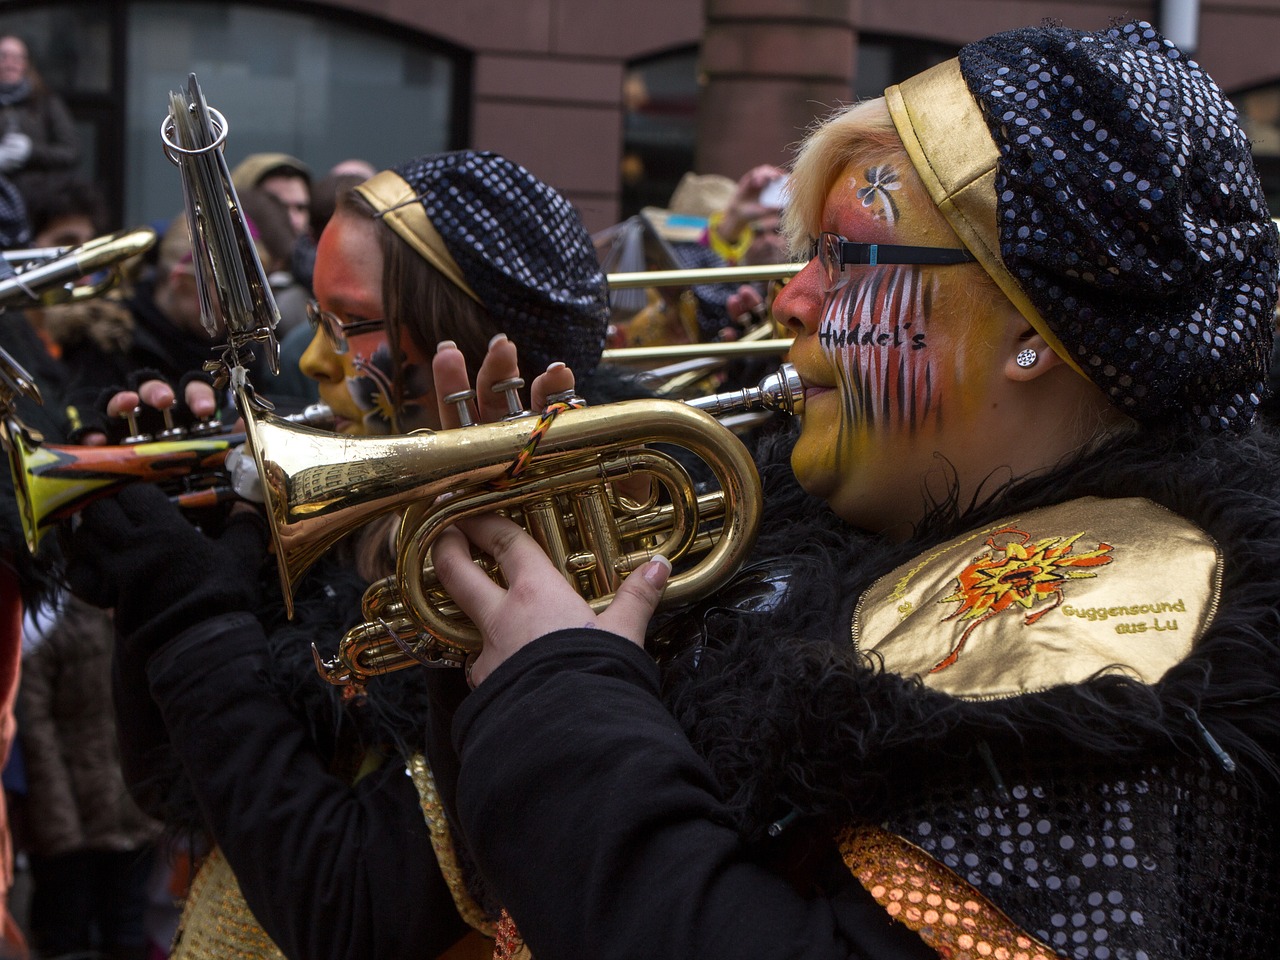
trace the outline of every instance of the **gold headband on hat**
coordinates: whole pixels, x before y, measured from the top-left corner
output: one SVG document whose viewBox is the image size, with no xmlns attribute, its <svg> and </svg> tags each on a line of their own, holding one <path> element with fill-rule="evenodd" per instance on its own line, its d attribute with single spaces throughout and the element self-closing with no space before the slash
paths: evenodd
<svg viewBox="0 0 1280 960">
<path fill-rule="evenodd" d="M 439 233 L 428 217 L 420 197 L 407 181 L 393 171 L 386 169 L 355 187 L 356 191 L 370 203 L 378 216 L 385 222 L 421 256 L 468 296 L 483 306 L 483 302 L 468 283 Z"/>
<path fill-rule="evenodd" d="M 997 223 L 995 180 L 999 153 L 976 101 L 968 90 L 956 59 L 948 60 L 884 91 L 888 110 L 909 157 L 931 197 L 959 237 L 1018 310 L 1062 360 L 1082 376 L 1086 374 L 1040 314 L 1001 259 Z"/>
</svg>

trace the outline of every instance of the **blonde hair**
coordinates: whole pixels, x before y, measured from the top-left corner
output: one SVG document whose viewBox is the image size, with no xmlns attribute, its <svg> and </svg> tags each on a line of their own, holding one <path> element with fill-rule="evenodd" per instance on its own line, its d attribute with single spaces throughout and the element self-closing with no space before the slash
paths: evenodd
<svg viewBox="0 0 1280 960">
<path fill-rule="evenodd" d="M 824 207 L 833 184 L 849 164 L 857 160 L 873 165 L 895 160 L 911 190 L 924 195 L 924 188 L 914 173 L 882 97 L 841 107 L 813 127 L 798 149 L 788 184 L 789 196 L 783 219 L 783 230 L 793 255 L 807 253 L 809 243 L 818 233 Z"/>
</svg>

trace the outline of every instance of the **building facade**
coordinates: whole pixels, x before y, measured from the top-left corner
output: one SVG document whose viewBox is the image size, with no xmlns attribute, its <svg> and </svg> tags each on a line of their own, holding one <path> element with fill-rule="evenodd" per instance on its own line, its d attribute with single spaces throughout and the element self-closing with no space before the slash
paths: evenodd
<svg viewBox="0 0 1280 960">
<path fill-rule="evenodd" d="M 661 203 L 687 169 L 737 175 L 759 162 L 783 163 L 806 127 L 836 104 L 877 91 L 986 34 L 1051 19 L 1076 28 L 1099 29 L 1114 19 L 1143 18 L 1168 28 L 1192 13 L 1194 54 L 1257 125 L 1257 148 L 1280 163 L 1280 137 L 1269 134 L 1280 117 L 1279 68 L 1273 43 L 1280 34 L 1280 0 L 685 0 L 451 0 L 379 0 L 239 2 L 200 0 L 10 0 L 0 4 L 0 31 L 16 31 L 27 39 L 37 65 L 70 105 L 86 139 L 85 171 L 113 192 L 123 222 L 162 219 L 181 205 L 178 181 L 160 150 L 158 132 L 170 91 L 195 71 L 210 103 L 229 118 L 228 161 L 252 152 L 277 149 L 305 159 L 319 174 L 339 160 L 358 155 L 380 166 L 429 150 L 469 147 L 497 150 L 528 166 L 569 195 L 593 230 L 616 221 L 642 203 Z"/>
</svg>

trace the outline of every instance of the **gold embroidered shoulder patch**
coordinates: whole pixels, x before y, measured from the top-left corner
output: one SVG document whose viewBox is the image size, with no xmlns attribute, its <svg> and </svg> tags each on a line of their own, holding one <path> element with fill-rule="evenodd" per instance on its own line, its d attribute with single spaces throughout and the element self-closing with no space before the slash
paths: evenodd
<svg viewBox="0 0 1280 960">
<path fill-rule="evenodd" d="M 1005 519 L 942 544 L 880 579 L 862 596 L 853 618 L 853 640 L 859 652 L 882 659 L 887 670 L 920 678 L 929 687 L 959 697 L 978 699 L 1007 697 L 1083 680 L 1100 671 L 1123 672 L 1150 684 L 1186 655 L 1217 612 L 1222 567 L 1216 543 L 1197 526 L 1148 500 L 1084 498 Z"/>
</svg>

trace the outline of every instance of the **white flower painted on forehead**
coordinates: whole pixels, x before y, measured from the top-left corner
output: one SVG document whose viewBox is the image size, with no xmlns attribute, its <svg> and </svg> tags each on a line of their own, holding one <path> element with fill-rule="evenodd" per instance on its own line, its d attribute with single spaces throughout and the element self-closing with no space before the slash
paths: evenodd
<svg viewBox="0 0 1280 960">
<path fill-rule="evenodd" d="M 890 192 L 900 190 L 902 185 L 896 170 L 888 166 L 883 165 L 869 168 L 866 173 L 867 185 L 856 190 L 856 196 L 861 200 L 864 207 L 870 207 L 878 203 L 879 207 L 875 212 L 876 217 L 888 223 L 895 223 L 898 215 L 896 204 Z"/>
</svg>

